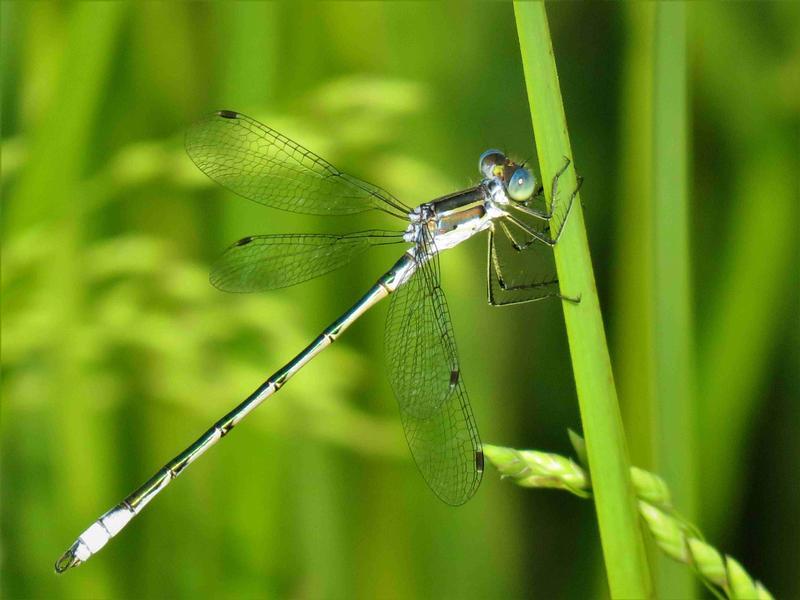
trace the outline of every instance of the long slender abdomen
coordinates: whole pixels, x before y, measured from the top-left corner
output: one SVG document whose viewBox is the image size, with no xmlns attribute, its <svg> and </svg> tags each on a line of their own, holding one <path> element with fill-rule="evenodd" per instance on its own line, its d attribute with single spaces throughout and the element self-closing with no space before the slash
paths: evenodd
<svg viewBox="0 0 800 600">
<path fill-rule="evenodd" d="M 220 440 L 267 398 L 276 392 L 297 372 L 326 347 L 368 310 L 408 280 L 417 268 L 412 249 L 400 258 L 390 270 L 380 278 L 360 300 L 329 326 L 302 351 L 267 380 L 245 400 L 218 421 L 191 445 L 170 461 L 143 485 L 91 525 L 55 563 L 56 572 L 61 573 L 86 561 L 106 545 L 110 539 L 118 533 L 157 495 L 192 463 Z"/>
</svg>

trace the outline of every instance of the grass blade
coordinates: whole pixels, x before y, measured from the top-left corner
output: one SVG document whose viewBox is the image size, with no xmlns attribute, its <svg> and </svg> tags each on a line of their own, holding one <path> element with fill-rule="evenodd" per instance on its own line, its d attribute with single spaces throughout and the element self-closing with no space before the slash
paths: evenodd
<svg viewBox="0 0 800 600">
<path fill-rule="evenodd" d="M 595 283 L 581 206 L 577 197 L 568 225 L 554 253 L 563 294 L 582 297 L 579 304 L 564 303 L 564 313 L 589 463 L 593 474 L 598 520 L 608 580 L 612 598 L 649 597 L 650 579 L 630 478 L 630 465 Z M 550 182 L 571 151 L 544 4 L 517 2 L 514 6 L 533 125 L 543 181 Z M 559 180 L 563 190 L 573 189 L 577 182 L 572 168 Z"/>
<path fill-rule="evenodd" d="M 693 332 L 689 228 L 688 181 L 688 120 L 686 6 L 679 2 L 656 5 L 653 74 L 653 112 L 652 199 L 654 267 L 652 274 L 653 353 L 655 402 L 654 421 L 654 451 L 656 468 L 667 480 L 686 516 L 692 519 L 696 516 L 694 393 L 692 366 Z M 694 581 L 688 572 L 663 558 L 659 563 L 656 587 L 659 597 L 694 597 Z"/>
<path fill-rule="evenodd" d="M 652 353 L 641 350 L 654 347 L 653 264 L 653 204 L 643 199 L 652 197 L 653 181 L 653 82 L 655 5 L 648 3 L 627 3 L 625 7 L 626 21 L 625 35 L 626 47 L 622 62 L 624 71 L 620 100 L 619 129 L 621 152 L 617 170 L 620 179 L 615 242 L 613 295 L 612 354 L 614 358 L 616 382 L 624 423 L 637 423 L 636 428 L 627 432 L 631 460 L 647 468 L 654 468 L 655 388 L 654 367 Z"/>
</svg>

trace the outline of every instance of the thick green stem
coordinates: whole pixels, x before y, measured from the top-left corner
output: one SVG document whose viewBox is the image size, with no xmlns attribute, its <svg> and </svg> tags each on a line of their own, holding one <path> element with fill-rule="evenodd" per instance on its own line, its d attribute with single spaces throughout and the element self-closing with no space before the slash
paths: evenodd
<svg viewBox="0 0 800 600">
<path fill-rule="evenodd" d="M 630 479 L 630 468 L 626 444 L 594 278 L 580 199 L 576 198 L 562 237 L 555 249 L 555 257 L 562 294 L 581 297 L 580 303 L 563 303 L 566 326 L 590 468 L 592 473 L 599 527 L 610 591 L 613 598 L 645 598 L 651 596 L 651 582 Z M 571 154 L 566 122 L 544 4 L 536 2 L 514 4 L 532 120 L 543 182 L 549 182 Z M 569 168 L 558 181 L 565 198 L 577 184 L 574 168 Z"/>
</svg>

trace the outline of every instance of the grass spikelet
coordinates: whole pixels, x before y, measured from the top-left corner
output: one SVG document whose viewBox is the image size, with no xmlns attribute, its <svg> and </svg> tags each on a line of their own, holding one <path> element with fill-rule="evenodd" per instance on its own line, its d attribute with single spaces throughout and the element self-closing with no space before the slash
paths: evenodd
<svg viewBox="0 0 800 600">
<path fill-rule="evenodd" d="M 749 575 L 739 562 L 727 555 L 722 554 L 704 540 L 698 530 L 679 515 L 672 506 L 670 492 L 664 480 L 656 474 L 631 466 L 631 478 L 637 499 L 639 513 L 659 548 L 671 559 L 689 566 L 715 595 L 725 598 L 771 600 L 772 596 L 764 586 Z M 583 498 L 591 498 L 591 481 L 587 470 L 570 458 L 552 453 L 530 450 L 520 450 L 485 444 L 483 448 L 486 457 L 505 479 L 509 479 L 521 487 L 563 489 Z M 571 440 L 579 455 L 583 445 L 581 437 L 570 431 Z"/>
</svg>

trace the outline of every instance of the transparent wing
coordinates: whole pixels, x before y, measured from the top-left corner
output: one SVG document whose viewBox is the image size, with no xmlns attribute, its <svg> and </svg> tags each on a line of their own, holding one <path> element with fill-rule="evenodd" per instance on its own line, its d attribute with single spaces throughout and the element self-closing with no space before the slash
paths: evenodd
<svg viewBox="0 0 800 600">
<path fill-rule="evenodd" d="M 210 282 L 220 290 L 231 292 L 254 292 L 291 286 L 328 273 L 343 266 L 373 246 L 402 242 L 402 234 L 382 231 L 365 231 L 340 235 L 328 234 L 295 234 L 254 236 L 243 238 L 228 248 L 212 268 Z"/>
<path fill-rule="evenodd" d="M 287 211 L 315 215 L 348 215 L 375 209 L 406 219 L 410 209 L 384 190 L 343 173 L 323 159 L 272 129 L 247 116 L 230 111 L 218 111 L 188 129 L 185 140 L 186 150 L 193 162 L 209 177 L 231 191 L 263 205 Z"/>
<path fill-rule="evenodd" d="M 460 372 L 455 343 L 446 300 L 439 284 L 438 261 L 435 257 L 419 266 L 412 278 L 394 292 L 388 313 L 385 340 L 391 383 L 399 405 L 401 419 L 410 450 L 425 480 L 437 496 L 447 504 L 460 506 L 472 496 L 480 483 L 483 469 L 483 455 L 477 429 Z"/>
</svg>

